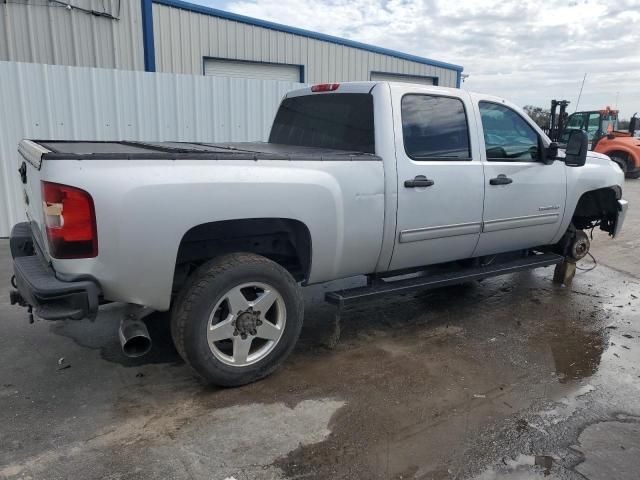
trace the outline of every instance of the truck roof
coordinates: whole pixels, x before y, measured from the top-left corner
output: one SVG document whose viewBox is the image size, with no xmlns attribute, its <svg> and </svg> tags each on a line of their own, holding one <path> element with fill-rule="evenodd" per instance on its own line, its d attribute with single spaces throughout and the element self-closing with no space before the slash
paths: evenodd
<svg viewBox="0 0 640 480">
<path fill-rule="evenodd" d="M 416 84 L 405 82 L 373 81 L 361 81 L 359 82 L 344 82 L 317 84 L 307 86 L 287 92 L 286 97 L 291 97 L 314 94 L 354 93 L 370 93 L 375 86 L 382 84 L 391 86 L 393 88 L 417 88 L 445 93 L 459 93 L 461 89 L 444 87 L 433 85 Z M 312 88 L 319 85 L 333 85 L 337 86 L 334 90 L 328 91 L 314 92 Z"/>
</svg>

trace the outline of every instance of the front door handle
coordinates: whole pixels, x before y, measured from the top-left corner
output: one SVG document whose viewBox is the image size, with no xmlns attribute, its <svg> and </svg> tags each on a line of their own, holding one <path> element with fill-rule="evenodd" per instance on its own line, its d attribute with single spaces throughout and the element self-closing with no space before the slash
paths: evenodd
<svg viewBox="0 0 640 480">
<path fill-rule="evenodd" d="M 504 174 L 500 174 L 495 178 L 490 179 L 490 185 L 505 185 L 510 184 L 514 181 L 510 178 L 509 178 Z"/>
<path fill-rule="evenodd" d="M 428 187 L 434 185 L 434 181 L 426 178 L 424 175 L 417 175 L 414 179 L 410 180 L 405 180 L 403 185 L 407 188 Z"/>
</svg>

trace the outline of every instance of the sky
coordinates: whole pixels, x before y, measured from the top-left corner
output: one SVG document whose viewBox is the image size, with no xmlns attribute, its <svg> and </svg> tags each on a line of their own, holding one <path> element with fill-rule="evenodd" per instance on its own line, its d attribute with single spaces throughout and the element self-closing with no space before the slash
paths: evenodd
<svg viewBox="0 0 640 480">
<path fill-rule="evenodd" d="M 502 96 L 521 106 L 529 104 L 548 108 L 552 98 L 571 100 L 569 111 L 574 112 L 583 78 L 587 74 L 579 106 L 579 110 L 619 107 L 621 118 L 629 118 L 634 112 L 640 112 L 640 0 L 298 0 L 190 0 L 193 2 L 257 18 L 324 33 L 463 66 L 468 77 L 463 84 L 464 89 Z"/>
</svg>

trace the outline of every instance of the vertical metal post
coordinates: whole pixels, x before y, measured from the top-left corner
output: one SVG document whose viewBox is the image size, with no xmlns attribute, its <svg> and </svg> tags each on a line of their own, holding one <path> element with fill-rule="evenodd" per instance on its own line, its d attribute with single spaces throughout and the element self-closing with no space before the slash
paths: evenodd
<svg viewBox="0 0 640 480">
<path fill-rule="evenodd" d="M 153 4 L 152 0 L 141 0 L 142 18 L 143 47 L 145 71 L 150 72 L 156 72 L 155 59 L 154 32 L 153 29 Z"/>
</svg>

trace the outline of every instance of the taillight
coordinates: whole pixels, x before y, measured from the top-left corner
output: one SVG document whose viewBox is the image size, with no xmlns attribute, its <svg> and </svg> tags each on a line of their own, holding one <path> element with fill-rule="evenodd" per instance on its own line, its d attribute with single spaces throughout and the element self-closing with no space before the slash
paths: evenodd
<svg viewBox="0 0 640 480">
<path fill-rule="evenodd" d="M 311 92 L 321 92 L 334 91 L 338 89 L 340 85 L 339 83 L 330 83 L 326 84 L 317 84 L 312 86 L 311 88 Z"/>
<path fill-rule="evenodd" d="M 42 196 L 45 225 L 49 247 L 49 252 L 52 257 L 61 259 L 82 258 L 90 258 L 98 256 L 98 246 L 95 211 L 92 198 L 86 191 L 70 186 L 42 181 Z"/>
</svg>

